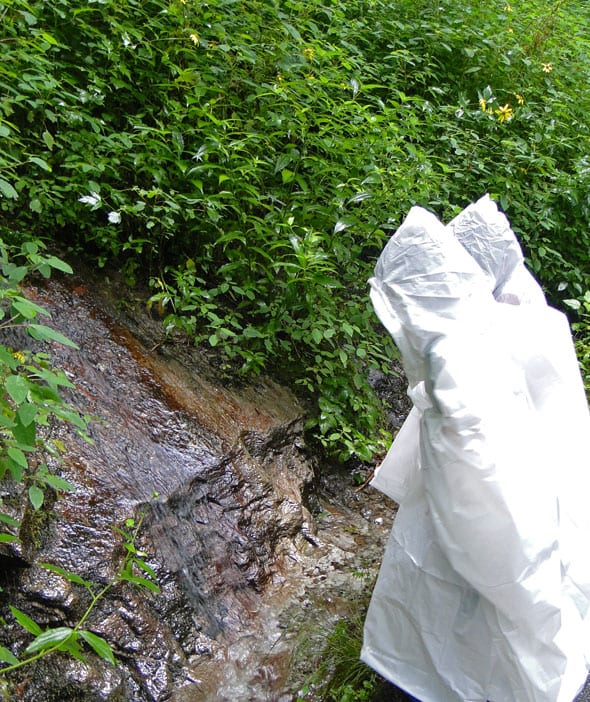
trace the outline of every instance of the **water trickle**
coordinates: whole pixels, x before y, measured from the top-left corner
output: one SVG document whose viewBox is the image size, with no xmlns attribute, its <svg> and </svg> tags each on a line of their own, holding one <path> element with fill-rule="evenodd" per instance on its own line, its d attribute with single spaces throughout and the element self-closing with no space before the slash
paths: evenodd
<svg viewBox="0 0 590 702">
<path fill-rule="evenodd" d="M 303 410 L 289 391 L 265 379 L 247 387 L 227 387 L 196 350 L 183 343 L 163 340 L 159 323 L 139 308 L 122 313 L 98 284 L 67 284 L 53 281 L 28 293 L 52 313 L 52 324 L 78 344 L 79 350 L 55 346 L 55 360 L 77 387 L 70 399 L 83 411 L 99 418 L 91 423 L 92 446 L 63 431 L 67 449 L 62 473 L 78 487 L 75 495 L 64 495 L 56 502 L 43 537 L 27 557 L 32 566 L 16 577 L 13 595 L 25 611 L 31 611 L 31 601 L 47 621 L 73 621 L 85 603 L 75 587 L 67 587 L 35 564 L 46 561 L 58 564 L 86 578 L 103 582 L 114 574 L 121 557 L 120 543 L 113 529 L 141 511 L 146 513 L 139 544 L 156 570 L 162 591 L 158 596 L 118 585 L 100 605 L 91 628 L 111 642 L 121 663 L 114 672 L 93 659 L 92 675 L 64 658 L 50 665 L 60 666 L 58 675 L 43 662 L 35 674 L 48 699 L 56 699 L 74 684 L 82 699 L 196 702 L 202 700 L 291 700 L 286 682 L 298 628 L 335 618 L 359 584 L 355 571 L 375 569 L 389 524 L 391 505 L 374 495 L 356 495 L 347 485 L 348 476 L 337 482 L 327 498 L 337 506 L 324 510 L 322 522 L 314 523 L 305 500 L 315 487 L 317 469 L 303 442 Z M 35 690 L 21 699 L 42 701 Z"/>
</svg>

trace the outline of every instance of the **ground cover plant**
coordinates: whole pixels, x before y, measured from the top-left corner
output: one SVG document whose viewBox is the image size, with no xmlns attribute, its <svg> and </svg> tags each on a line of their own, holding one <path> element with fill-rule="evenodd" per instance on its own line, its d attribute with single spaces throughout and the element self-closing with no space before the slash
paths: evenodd
<svg viewBox="0 0 590 702">
<path fill-rule="evenodd" d="M 370 459 L 390 441 L 381 407 L 366 379 L 370 368 L 388 372 L 395 350 L 370 310 L 366 281 L 382 247 L 412 204 L 427 206 L 445 220 L 488 191 L 506 212 L 526 251 L 528 263 L 554 303 L 568 310 L 577 326 L 578 348 L 587 357 L 589 331 L 583 316 L 590 266 L 588 39 L 590 7 L 572 0 L 489 1 L 452 0 L 304 0 L 97 0 L 93 2 L 4 0 L 0 5 L 0 235 L 9 243 L 32 235 L 103 265 L 118 266 L 130 282 L 146 280 L 152 287 L 150 303 L 169 331 L 179 329 L 225 353 L 231 373 L 275 372 L 299 388 L 311 403 L 309 430 L 339 458 Z"/>
</svg>

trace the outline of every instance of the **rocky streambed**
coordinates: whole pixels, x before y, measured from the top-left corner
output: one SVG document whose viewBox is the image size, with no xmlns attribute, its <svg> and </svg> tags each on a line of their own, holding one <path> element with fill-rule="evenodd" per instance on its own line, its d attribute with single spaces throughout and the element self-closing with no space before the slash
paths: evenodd
<svg viewBox="0 0 590 702">
<path fill-rule="evenodd" d="M 10 675 L 3 689 L 7 699 L 45 702 L 70 700 L 103 701 L 292 700 L 310 672 L 294 652 L 306 646 L 315 651 L 338 619 L 358 607 L 377 571 L 395 506 L 372 489 L 356 490 L 349 472 L 321 466 L 303 439 L 304 410 L 290 391 L 265 378 L 247 386 L 228 383 L 217 371 L 215 361 L 179 339 L 164 339 L 160 323 L 113 281 L 86 278 L 32 286 L 27 293 L 52 313 L 52 325 L 78 343 L 78 350 L 55 346 L 52 355 L 78 389 L 69 398 L 82 412 L 92 414 L 90 445 L 62 427 L 58 437 L 66 449 L 59 473 L 76 486 L 76 492 L 50 499 L 38 514 L 10 496 L 22 516 L 21 545 L 0 545 L 1 613 L 6 622 L 0 642 L 18 654 L 32 637 L 15 625 L 7 604 L 16 605 L 43 626 L 73 626 L 89 604 L 88 590 L 39 565 L 50 562 L 100 586 L 115 579 L 124 555 L 119 528 L 142 522 L 135 544 L 157 576 L 160 593 L 126 583 L 115 584 L 97 604 L 85 626 L 108 641 L 118 658 L 115 668 L 89 650 L 86 663 L 55 653 Z"/>
</svg>

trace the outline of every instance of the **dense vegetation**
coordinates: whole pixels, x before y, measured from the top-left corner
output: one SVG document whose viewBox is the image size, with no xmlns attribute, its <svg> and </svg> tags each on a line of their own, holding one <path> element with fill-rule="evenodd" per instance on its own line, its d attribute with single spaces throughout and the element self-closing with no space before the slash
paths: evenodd
<svg viewBox="0 0 590 702">
<path fill-rule="evenodd" d="M 577 326 L 580 357 L 589 372 L 590 255 L 589 58 L 590 5 L 569 0 L 435 0 L 209 0 L 53 0 L 4 0 L 0 5 L 0 236 L 7 244 L 39 238 L 58 251 L 82 253 L 97 265 L 118 266 L 130 282 L 150 282 L 153 306 L 169 331 L 180 327 L 198 342 L 220 347 L 234 372 L 279 371 L 317 403 L 310 430 L 343 459 L 355 454 L 366 460 L 382 447 L 381 412 L 366 379 L 369 367 L 387 369 L 394 350 L 369 308 L 366 282 L 380 249 L 413 203 L 429 207 L 446 221 L 468 203 L 489 191 L 508 215 L 525 248 L 528 261 L 555 304 L 569 306 Z"/>
</svg>

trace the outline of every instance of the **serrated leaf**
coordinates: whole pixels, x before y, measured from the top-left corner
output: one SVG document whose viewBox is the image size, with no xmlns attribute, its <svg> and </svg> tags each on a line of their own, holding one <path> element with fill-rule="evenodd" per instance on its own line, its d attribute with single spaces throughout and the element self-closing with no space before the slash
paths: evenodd
<svg viewBox="0 0 590 702">
<path fill-rule="evenodd" d="M 44 500 L 44 494 L 42 489 L 35 485 L 34 485 L 29 488 L 28 492 L 30 501 L 35 510 L 39 510 L 42 505 Z"/>
<path fill-rule="evenodd" d="M 87 630 L 79 630 L 80 637 L 89 644 L 96 653 L 103 659 L 115 666 L 116 664 L 114 653 L 110 645 L 101 637 Z"/>
<path fill-rule="evenodd" d="M 46 649 L 51 648 L 70 637 L 73 633 L 73 629 L 66 627 L 60 627 L 48 630 L 37 636 L 25 650 L 25 653 L 29 654 Z"/>
<path fill-rule="evenodd" d="M 19 405 L 24 402 L 27 396 L 30 385 L 26 379 L 18 375 L 11 375 L 6 380 L 4 384 L 6 390 L 14 402 Z"/>
<path fill-rule="evenodd" d="M 0 646 L 0 661 L 13 665 L 18 664 L 19 662 L 18 658 L 16 658 L 12 652 L 3 646 Z"/>
<path fill-rule="evenodd" d="M 37 636 L 43 633 L 43 631 L 41 627 L 27 615 L 23 612 L 15 607 L 11 605 L 10 609 L 13 615 L 19 624 L 27 631 L 35 636 Z"/>
<path fill-rule="evenodd" d="M 77 349 L 80 348 L 74 342 L 62 334 L 51 328 L 44 325 L 34 324 L 30 324 L 27 329 L 30 335 L 34 338 L 41 341 L 55 341 L 64 345 Z"/>
</svg>

